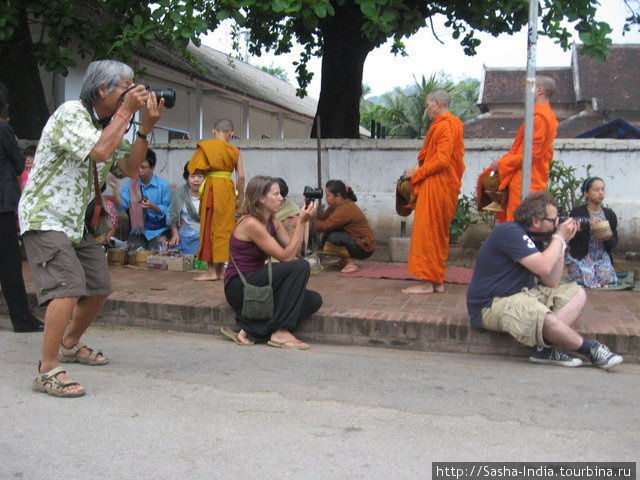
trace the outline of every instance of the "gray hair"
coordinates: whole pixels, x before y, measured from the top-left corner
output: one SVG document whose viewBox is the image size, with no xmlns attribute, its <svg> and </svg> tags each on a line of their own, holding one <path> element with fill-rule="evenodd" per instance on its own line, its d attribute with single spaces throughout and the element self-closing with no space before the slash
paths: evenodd
<svg viewBox="0 0 640 480">
<path fill-rule="evenodd" d="M 86 108 L 92 108 L 99 101 L 99 87 L 103 85 L 107 86 L 107 93 L 113 92 L 117 87 L 123 77 L 133 79 L 134 73 L 132 69 L 126 64 L 112 60 L 98 60 L 90 63 L 87 69 L 80 95 L 80 99 Z"/>
</svg>

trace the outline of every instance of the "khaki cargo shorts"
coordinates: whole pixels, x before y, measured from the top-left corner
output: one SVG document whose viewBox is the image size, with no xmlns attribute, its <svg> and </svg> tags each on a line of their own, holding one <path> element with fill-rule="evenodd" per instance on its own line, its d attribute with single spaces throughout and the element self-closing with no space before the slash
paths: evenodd
<svg viewBox="0 0 640 480">
<path fill-rule="evenodd" d="M 45 305 L 54 298 L 63 298 L 107 295 L 111 293 L 111 282 L 104 247 L 96 241 L 94 237 L 87 233 L 79 243 L 75 244 L 61 231 L 26 231 L 22 237 L 36 290 L 39 305 Z"/>
<path fill-rule="evenodd" d="M 542 331 L 545 317 L 548 313 L 556 311 L 568 303 L 570 299 L 574 297 L 582 287 L 573 283 L 562 284 L 555 288 L 538 285 L 531 289 L 525 288 L 520 292 L 507 297 L 495 297 L 490 307 L 482 309 L 482 319 L 483 327 L 489 330 L 509 333 L 518 341 L 529 346 L 548 346 L 544 340 Z"/>
</svg>

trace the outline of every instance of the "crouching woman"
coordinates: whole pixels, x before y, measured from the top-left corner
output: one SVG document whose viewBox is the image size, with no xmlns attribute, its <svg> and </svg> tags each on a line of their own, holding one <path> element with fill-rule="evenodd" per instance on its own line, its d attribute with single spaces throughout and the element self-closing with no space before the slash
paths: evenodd
<svg viewBox="0 0 640 480">
<path fill-rule="evenodd" d="M 317 231 L 326 233 L 323 239 L 323 246 L 321 253 L 330 255 L 334 254 L 342 258 L 342 268 L 341 273 L 351 273 L 359 270 L 354 259 L 366 259 L 373 253 L 376 247 L 375 237 L 364 214 L 356 204 L 357 198 L 353 190 L 340 180 L 329 180 L 325 187 L 325 193 L 328 209 L 320 214 L 316 223 Z"/>
<path fill-rule="evenodd" d="M 223 327 L 223 333 L 238 344 L 247 345 L 252 343 L 248 335 L 267 339 L 270 346 L 285 348 L 308 349 L 309 345 L 301 341 L 292 333 L 300 324 L 302 320 L 309 317 L 321 307 L 322 299 L 319 294 L 306 288 L 310 273 L 309 263 L 303 259 L 294 259 L 301 246 L 304 229 L 316 210 L 314 202 L 301 209 L 293 235 L 289 236 L 280 221 L 275 218 L 275 214 L 280 208 L 283 201 L 277 181 L 270 177 L 256 176 L 247 184 L 242 214 L 230 239 L 230 253 L 233 260 L 228 265 L 224 279 L 226 300 L 236 313 L 236 321 L 241 330 L 237 334 Z M 272 265 L 272 284 L 274 300 L 274 311 L 271 318 L 264 320 L 252 320 L 242 316 L 244 286 L 237 270 L 243 274 L 249 284 L 262 287 L 269 283 L 268 272 L 265 262 L 270 255 L 281 263 Z"/>
</svg>

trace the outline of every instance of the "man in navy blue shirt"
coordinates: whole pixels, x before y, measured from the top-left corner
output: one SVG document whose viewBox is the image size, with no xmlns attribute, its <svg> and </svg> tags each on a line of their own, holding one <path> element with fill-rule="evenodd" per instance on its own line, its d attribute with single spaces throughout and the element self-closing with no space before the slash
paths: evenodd
<svg viewBox="0 0 640 480">
<path fill-rule="evenodd" d="M 131 195 L 131 179 L 125 181 L 119 191 L 113 178 L 110 183 L 113 189 L 114 202 L 118 210 L 129 209 L 132 228 L 127 243 L 134 249 L 142 248 L 157 251 L 161 249 L 162 240 L 167 239 L 169 232 L 168 215 L 171 199 L 171 190 L 169 185 L 166 181 L 154 174 L 156 162 L 156 156 L 154 151 L 149 149 L 145 160 L 140 168 L 138 176 L 139 188 L 135 188 L 136 199 L 132 200 Z M 135 213 L 133 209 L 141 210 L 144 223 L 143 228 L 135 228 Z"/>
<path fill-rule="evenodd" d="M 604 369 L 609 369 L 622 362 L 622 357 L 611 352 L 608 347 L 596 341 L 584 338 L 572 328 L 586 304 L 586 292 L 575 283 L 559 284 L 563 273 L 564 255 L 567 244 L 577 232 L 579 225 L 572 217 L 560 224 L 555 199 L 547 191 L 531 193 L 515 211 L 515 221 L 502 223 L 496 227 L 479 251 L 471 283 L 467 295 L 467 306 L 472 326 L 495 331 L 507 332 L 520 342 L 537 348 L 529 358 L 534 363 L 573 367 L 582 365 L 582 360 L 570 356 L 552 345 L 577 352 L 589 358 L 594 365 Z M 547 248 L 541 252 L 533 241 L 550 238 Z"/>
</svg>

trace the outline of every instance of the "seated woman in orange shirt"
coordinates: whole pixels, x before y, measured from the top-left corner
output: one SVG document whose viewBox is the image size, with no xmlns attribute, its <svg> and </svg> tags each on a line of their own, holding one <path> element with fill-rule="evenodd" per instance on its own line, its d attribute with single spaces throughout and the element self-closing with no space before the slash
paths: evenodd
<svg viewBox="0 0 640 480">
<path fill-rule="evenodd" d="M 335 252 L 341 257 L 344 265 L 340 273 L 351 273 L 359 270 L 354 259 L 364 259 L 370 257 L 376 247 L 375 237 L 362 210 L 355 204 L 357 197 L 351 188 L 340 180 L 329 180 L 325 186 L 325 192 L 328 208 L 319 215 L 316 224 L 317 231 L 326 233 L 323 239 L 321 253 Z M 341 249 L 344 253 L 338 253 Z"/>
</svg>

